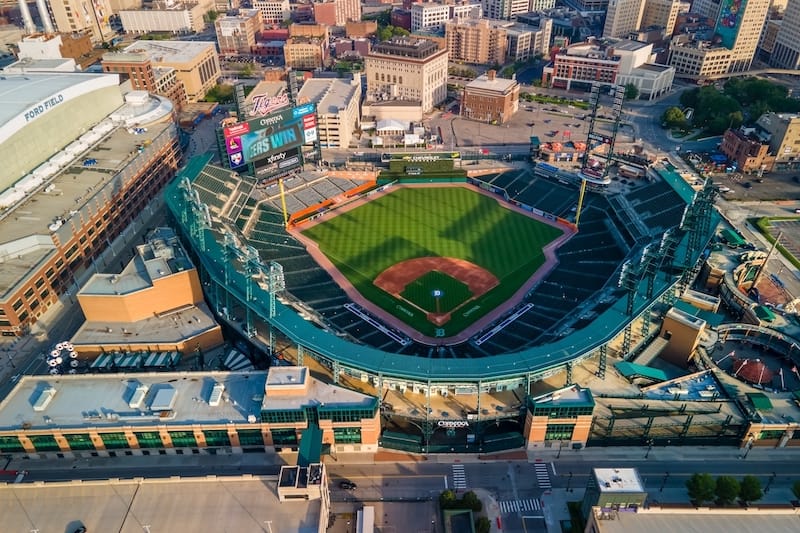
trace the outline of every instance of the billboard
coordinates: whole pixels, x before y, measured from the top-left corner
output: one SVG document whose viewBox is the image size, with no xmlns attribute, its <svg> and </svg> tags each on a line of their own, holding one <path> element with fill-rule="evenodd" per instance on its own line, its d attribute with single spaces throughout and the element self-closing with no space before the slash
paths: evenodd
<svg viewBox="0 0 800 533">
<path fill-rule="evenodd" d="M 299 165 L 302 161 L 300 146 L 318 140 L 316 109 L 312 102 L 300 106 L 287 108 L 223 128 L 225 151 L 230 167 L 234 169 L 251 164 L 255 167 L 257 176 L 267 177 L 273 173 L 283 172 Z"/>
<path fill-rule="evenodd" d="M 715 33 L 719 38 L 722 45 L 729 49 L 733 49 L 746 8 L 747 0 L 722 0 L 719 17 L 716 24 Z"/>
</svg>

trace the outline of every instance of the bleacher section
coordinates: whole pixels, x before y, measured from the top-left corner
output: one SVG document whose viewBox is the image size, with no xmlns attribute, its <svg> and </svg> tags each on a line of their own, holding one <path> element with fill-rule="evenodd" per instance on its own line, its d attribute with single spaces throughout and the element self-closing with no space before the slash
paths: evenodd
<svg viewBox="0 0 800 533">
<path fill-rule="evenodd" d="M 507 172 L 496 175 L 488 175 L 477 178 L 495 187 L 502 188 L 512 198 L 522 203 L 560 217 L 567 217 L 572 209 L 577 203 L 577 194 L 575 188 L 565 186 L 556 181 L 538 177 L 528 170 L 520 170 Z"/>
<path fill-rule="evenodd" d="M 328 176 L 312 172 L 295 174 L 283 181 L 286 205 L 288 213 L 295 213 L 304 209 L 340 195 L 364 183 L 363 181 Z M 280 188 L 276 182 L 264 186 L 265 199 L 276 209 L 281 210 Z"/>
</svg>

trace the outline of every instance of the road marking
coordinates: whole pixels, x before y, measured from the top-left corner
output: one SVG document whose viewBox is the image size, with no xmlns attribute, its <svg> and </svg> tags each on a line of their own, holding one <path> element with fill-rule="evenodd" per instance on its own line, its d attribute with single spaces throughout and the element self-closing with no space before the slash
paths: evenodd
<svg viewBox="0 0 800 533">
<path fill-rule="evenodd" d="M 444 486 L 445 490 L 448 490 L 448 479 L 446 475 L 444 477 L 443 475 L 444 481 Z"/>
<path fill-rule="evenodd" d="M 524 512 L 538 511 L 542 510 L 541 502 L 537 499 L 531 499 L 503 501 L 498 502 L 499 507 L 502 514 L 506 514 Z"/>
<path fill-rule="evenodd" d="M 550 462 L 553 473 L 553 476 L 556 477 L 557 477 L 557 474 L 555 464 L 554 462 Z"/>
<path fill-rule="evenodd" d="M 453 488 L 458 490 L 462 490 L 467 488 L 467 483 L 465 470 L 463 464 L 452 464 Z"/>
<path fill-rule="evenodd" d="M 546 463 L 534 463 L 535 474 L 539 487 L 543 489 L 549 489 L 552 487 Z"/>
</svg>

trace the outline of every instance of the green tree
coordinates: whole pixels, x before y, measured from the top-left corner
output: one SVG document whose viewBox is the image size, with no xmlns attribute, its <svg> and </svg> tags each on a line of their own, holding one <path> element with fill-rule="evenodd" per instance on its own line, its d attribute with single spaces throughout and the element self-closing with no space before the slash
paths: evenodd
<svg viewBox="0 0 800 533">
<path fill-rule="evenodd" d="M 686 482 L 687 491 L 690 499 L 700 505 L 707 501 L 711 501 L 715 496 L 716 485 L 712 476 L 707 473 L 695 473 Z"/>
<path fill-rule="evenodd" d="M 624 96 L 625 100 L 636 100 L 639 96 L 640 92 L 637 86 L 632 83 L 625 84 L 625 89 Z"/>
<path fill-rule="evenodd" d="M 482 503 L 476 494 L 472 491 L 468 491 L 463 495 L 462 500 L 462 504 L 463 508 L 471 509 L 473 512 L 477 513 L 482 510 Z"/>
<path fill-rule="evenodd" d="M 738 480 L 731 476 L 721 476 L 716 479 L 715 494 L 717 503 L 721 505 L 727 505 L 733 502 L 740 495 L 740 484 Z"/>
<path fill-rule="evenodd" d="M 745 503 L 759 501 L 763 496 L 761 484 L 758 478 L 752 475 L 746 475 L 742 480 L 740 487 L 739 498 Z"/>
<path fill-rule="evenodd" d="M 245 64 L 240 71 L 240 75 L 243 77 L 248 78 L 252 76 L 254 71 L 253 65 L 251 64 Z"/>
<path fill-rule="evenodd" d="M 795 481 L 792 486 L 792 492 L 796 498 L 800 499 L 800 481 Z"/>
<path fill-rule="evenodd" d="M 392 37 L 393 33 L 393 26 L 387 26 L 383 27 L 379 27 L 377 31 L 377 36 L 379 41 L 384 41 L 388 40 Z"/>
<path fill-rule="evenodd" d="M 439 503 L 440 509 L 452 509 L 457 505 L 458 501 L 457 497 L 454 491 L 448 489 L 442 492 L 439 497 Z"/>
<path fill-rule="evenodd" d="M 218 18 L 219 14 L 216 10 L 210 10 L 206 13 L 205 18 L 208 22 L 213 24 L 217 18 Z"/>
<path fill-rule="evenodd" d="M 671 107 L 666 109 L 661 118 L 662 123 L 666 125 L 666 127 L 673 128 L 682 128 L 687 126 L 687 121 L 683 111 L 677 107 Z"/>
<path fill-rule="evenodd" d="M 401 37 L 410 35 L 410 32 L 404 28 L 391 26 L 392 30 L 392 35 Z"/>
<path fill-rule="evenodd" d="M 488 517 L 482 516 L 475 521 L 475 529 L 476 533 L 490 533 L 491 529 L 491 523 Z"/>
</svg>

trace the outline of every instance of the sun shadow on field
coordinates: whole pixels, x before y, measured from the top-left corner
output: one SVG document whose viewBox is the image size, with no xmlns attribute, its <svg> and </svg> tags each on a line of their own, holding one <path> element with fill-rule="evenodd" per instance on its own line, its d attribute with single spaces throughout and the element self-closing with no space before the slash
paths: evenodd
<svg viewBox="0 0 800 533">
<path fill-rule="evenodd" d="M 377 275 L 388 267 L 411 258 L 437 255 L 430 250 L 401 236 L 393 236 L 384 240 L 376 246 L 355 255 L 339 259 L 350 268 L 359 272 L 364 276 L 373 280 Z"/>
</svg>

